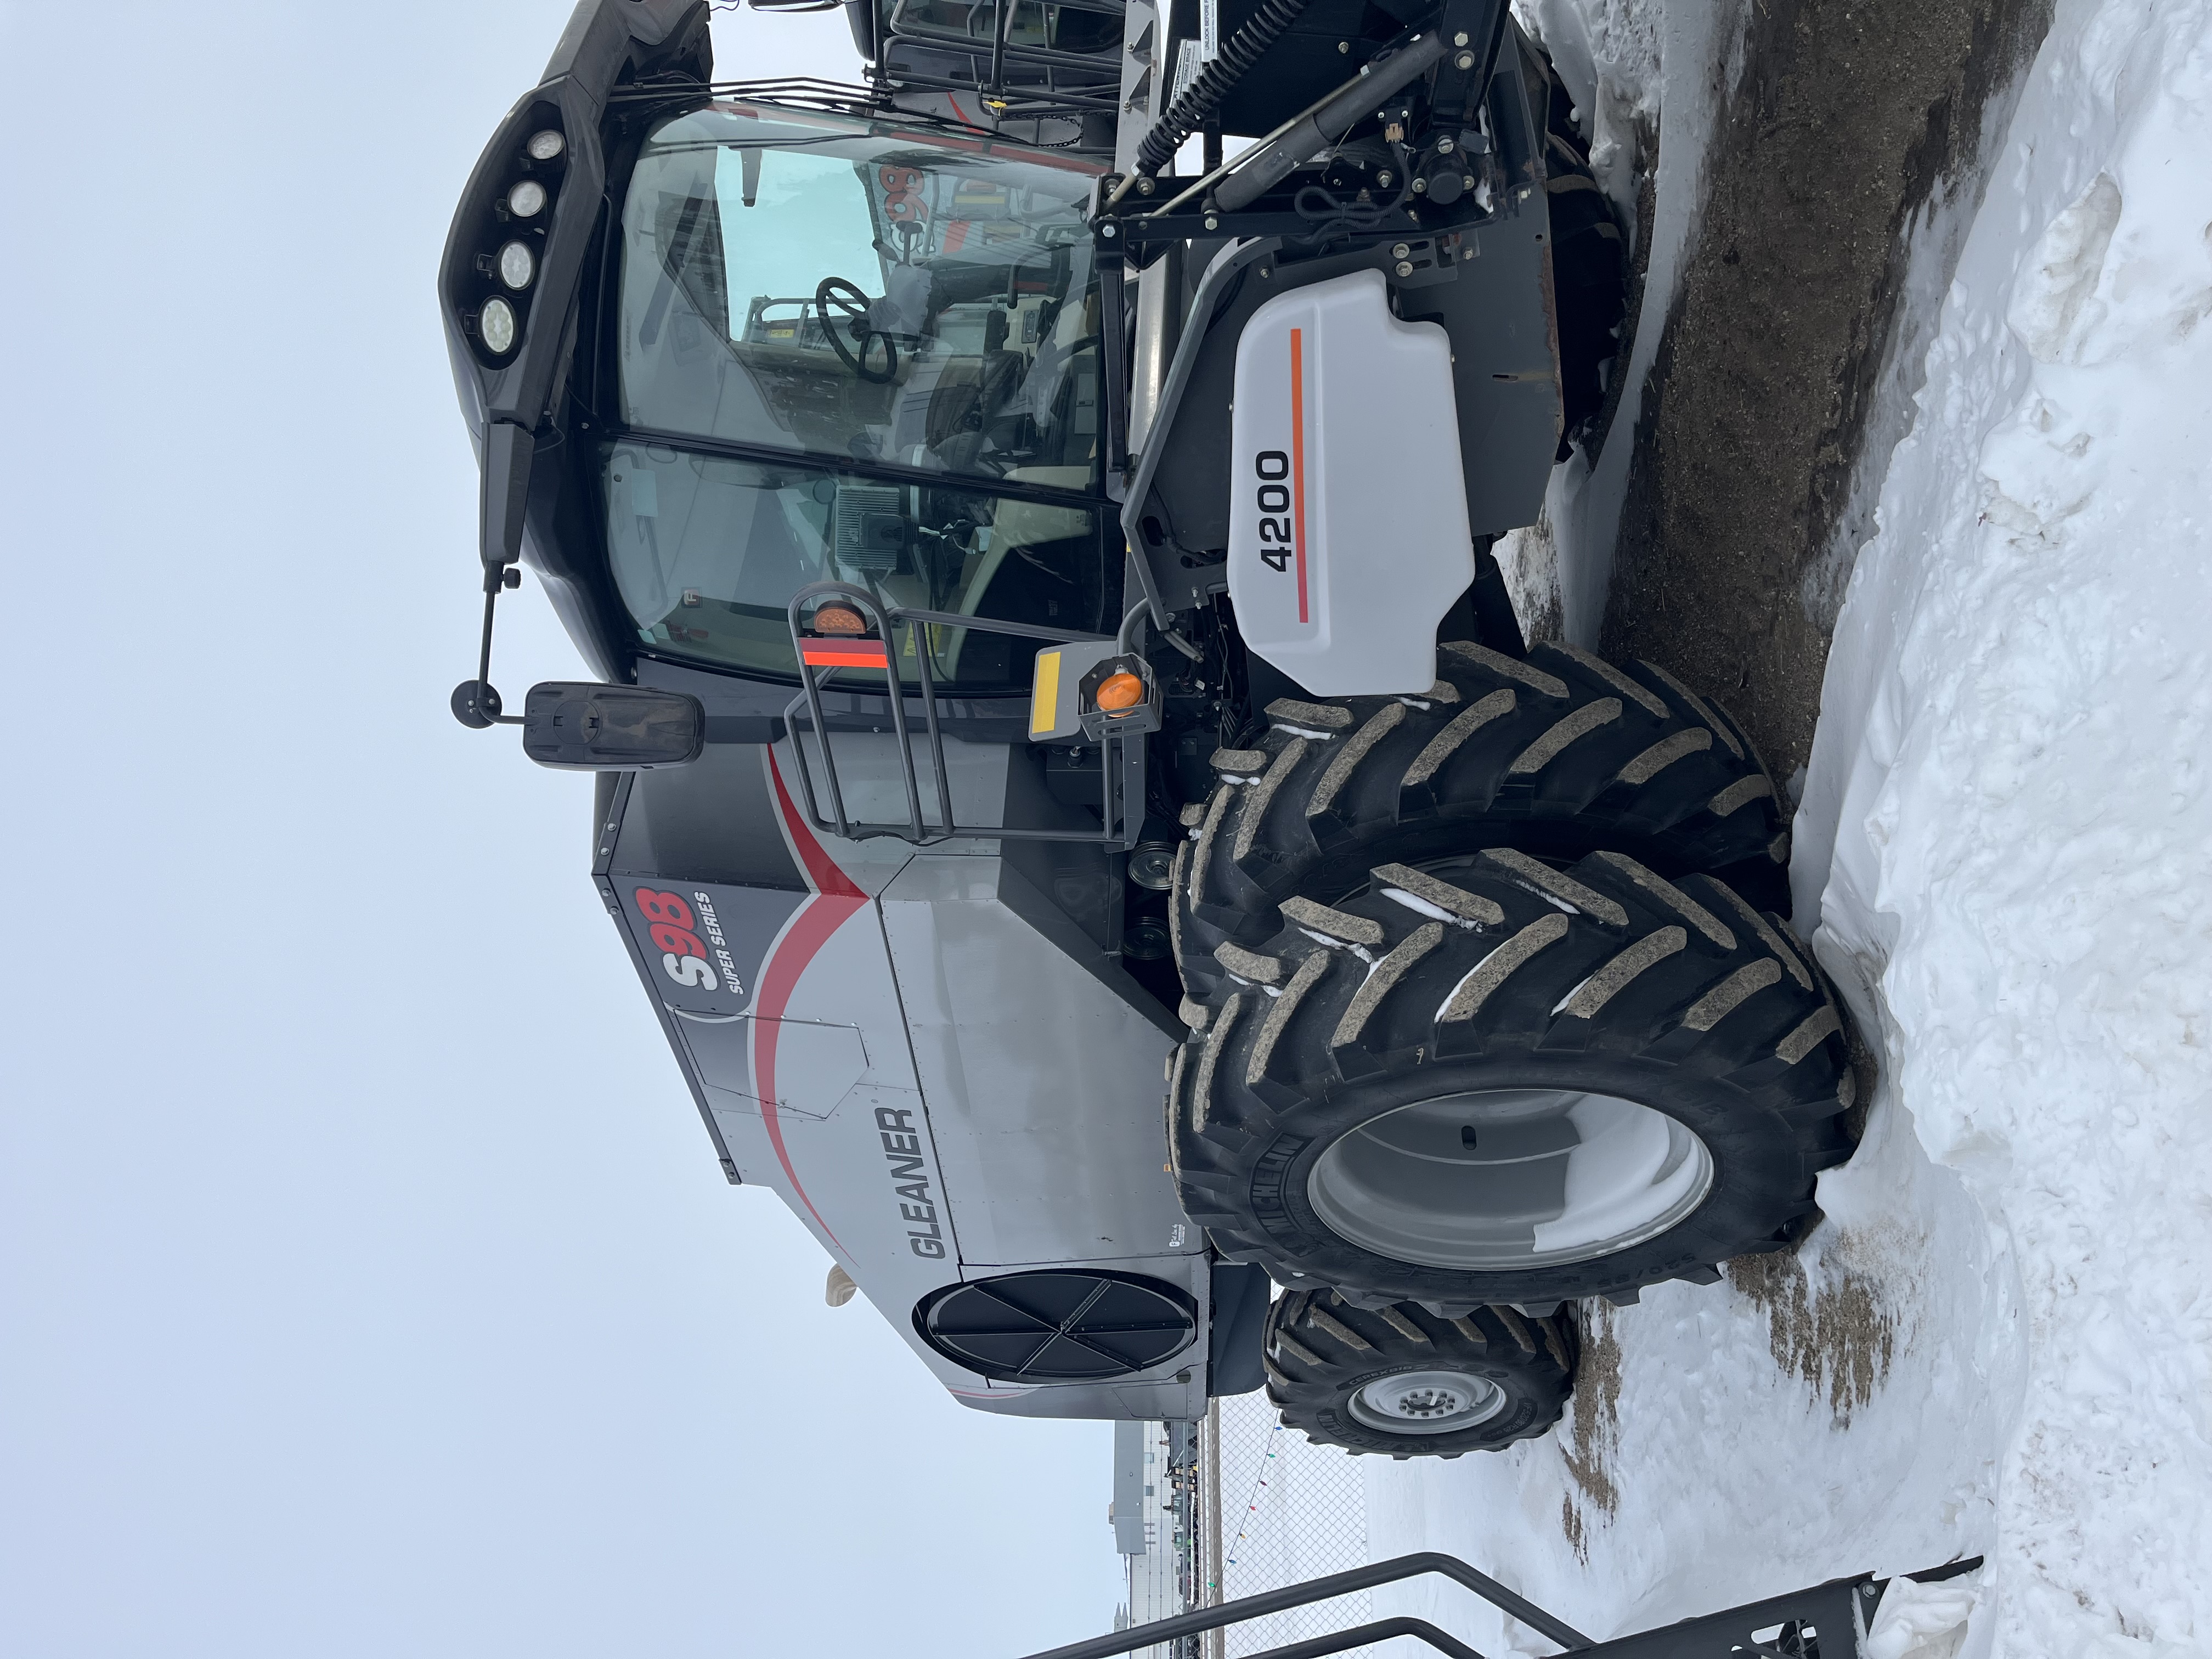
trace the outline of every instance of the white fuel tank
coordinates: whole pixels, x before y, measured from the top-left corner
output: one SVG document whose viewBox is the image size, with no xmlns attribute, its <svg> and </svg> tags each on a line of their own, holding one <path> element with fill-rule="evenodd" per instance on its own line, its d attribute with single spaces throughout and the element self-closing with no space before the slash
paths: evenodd
<svg viewBox="0 0 2212 1659">
<path fill-rule="evenodd" d="M 1426 692 L 1435 682 L 1436 626 L 1475 576 L 1447 335 L 1437 324 L 1402 322 L 1390 314 L 1383 275 L 1370 269 L 1290 291 L 1259 307 L 1238 342 L 1232 422 L 1232 492 L 1227 575 L 1240 630 L 1249 647 L 1311 691 L 1326 696 Z"/>
</svg>

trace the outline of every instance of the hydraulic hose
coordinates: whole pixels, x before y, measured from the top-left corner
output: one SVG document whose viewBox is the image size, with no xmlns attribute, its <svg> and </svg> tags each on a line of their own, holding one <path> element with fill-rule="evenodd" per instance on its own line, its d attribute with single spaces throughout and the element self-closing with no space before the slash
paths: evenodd
<svg viewBox="0 0 2212 1659">
<path fill-rule="evenodd" d="M 1146 177 L 1153 176 L 1170 161 L 1194 131 L 1216 110 L 1224 97 L 1307 7 L 1310 0 L 1267 0 L 1259 11 L 1223 46 L 1218 53 L 1139 143 L 1134 170 Z"/>
</svg>

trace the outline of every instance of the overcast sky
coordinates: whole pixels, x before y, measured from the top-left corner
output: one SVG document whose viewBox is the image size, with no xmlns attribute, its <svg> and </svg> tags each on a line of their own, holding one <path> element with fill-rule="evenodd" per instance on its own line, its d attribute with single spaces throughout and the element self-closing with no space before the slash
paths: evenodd
<svg viewBox="0 0 2212 1659">
<path fill-rule="evenodd" d="M 0 836 L 9 873 L 0 1046 L 0 1651 L 29 1659 L 113 1656 L 1012 1655 L 1108 1628 L 1121 1587 L 1107 1525 L 1109 1429 L 989 1419 L 954 1406 L 867 1304 L 823 1305 L 826 1258 L 770 1194 L 729 1188 L 588 877 L 589 781 L 531 767 L 507 734 L 465 732 L 445 710 L 476 649 L 475 477 L 434 312 L 434 262 L 461 185 L 498 118 L 538 77 L 569 9 L 564 1 L 4 4 L 4 504 L 9 778 Z M 841 15 L 769 19 L 717 18 L 722 74 L 853 73 Z M 513 693 L 581 670 L 532 583 L 504 606 L 494 678 Z"/>
</svg>

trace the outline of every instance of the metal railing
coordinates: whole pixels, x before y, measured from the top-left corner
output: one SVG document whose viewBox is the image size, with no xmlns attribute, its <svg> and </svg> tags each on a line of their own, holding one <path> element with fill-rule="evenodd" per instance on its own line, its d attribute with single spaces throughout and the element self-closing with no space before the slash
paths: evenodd
<svg viewBox="0 0 2212 1659">
<path fill-rule="evenodd" d="M 1449 1577 L 1571 1650 L 1591 1647 L 1589 1639 L 1500 1583 L 1449 1555 L 1428 1551 L 1322 1577 L 1302 1584 L 1244 1597 L 1169 1619 L 1028 1656 L 1028 1659 L 1109 1659 L 1141 1647 L 1240 1623 L 1248 1620 L 1430 1572 Z M 1290 1656 L 1329 1654 L 1397 1633 L 1421 1636 L 1461 1659 L 1482 1658 L 1423 1620 L 1380 1620 L 1399 1627 L 1378 1633 L 1376 1626 L 1360 1626 L 1368 1633 L 1346 1632 L 1291 1644 L 1253 1659 L 1290 1659 Z"/>
<path fill-rule="evenodd" d="M 1460 1583 L 1572 1654 L 1592 1659 L 1729 1659 L 1739 1654 L 1782 1659 L 1856 1659 L 1888 1581 L 1863 1574 L 1599 1644 L 1458 1559 L 1441 1553 L 1425 1552 L 1310 1581 L 1027 1656 L 1027 1659 L 1111 1659 L 1145 1647 L 1434 1571 Z M 1268 1650 L 1250 1659 L 1316 1659 L 1398 1636 L 1413 1637 L 1454 1659 L 1485 1659 L 1477 1650 L 1425 1620 L 1399 1615 Z M 1922 1583 L 1954 1577 L 1983 1565 L 1977 1556 L 1909 1577 Z"/>
<path fill-rule="evenodd" d="M 1142 738 L 1106 736 L 1100 743 L 1100 830 L 1061 830 L 957 823 L 926 628 L 951 628 L 1024 638 L 1044 643 L 1103 642 L 1107 636 L 882 604 L 866 587 L 827 580 L 806 586 L 792 597 L 787 614 L 803 690 L 785 712 L 806 811 L 815 828 L 852 841 L 892 836 L 921 845 L 954 838 L 1017 839 L 1134 846 L 1143 822 Z M 854 606 L 873 626 L 873 638 L 883 646 L 887 715 L 899 762 L 908 817 L 903 823 L 857 820 L 848 811 L 822 701 L 821 674 L 807 659 L 807 647 L 834 641 L 802 633 L 801 610 L 833 597 Z M 907 695 L 902 683 L 895 629 L 905 627 L 935 787 L 935 821 L 925 814 Z M 820 756 L 830 811 L 823 813 L 806 750 L 810 728 Z"/>
</svg>

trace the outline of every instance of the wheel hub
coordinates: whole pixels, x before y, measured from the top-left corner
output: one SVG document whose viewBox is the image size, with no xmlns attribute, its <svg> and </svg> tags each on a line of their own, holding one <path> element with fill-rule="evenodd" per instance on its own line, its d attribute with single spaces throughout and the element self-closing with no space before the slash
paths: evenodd
<svg viewBox="0 0 2212 1659">
<path fill-rule="evenodd" d="M 1341 1137 L 1322 1153 L 1308 1180 L 1309 1199 L 1322 1222 L 1350 1243 L 1397 1261 L 1464 1271 L 1505 1271 L 1595 1260 L 1630 1248 L 1677 1225 L 1702 1203 L 1715 1180 L 1711 1155 L 1697 1134 L 1663 1113 L 1617 1097 L 1576 1091 L 1528 1089 L 1468 1091 L 1399 1108 Z"/>
<path fill-rule="evenodd" d="M 1367 1383 L 1354 1392 L 1348 1403 L 1352 1416 L 1370 1427 L 1402 1434 L 1444 1434 L 1474 1426 L 1497 1415 L 1507 1405 L 1504 1391 L 1488 1379 L 1466 1372 L 1433 1370 L 1397 1373 Z"/>
</svg>

